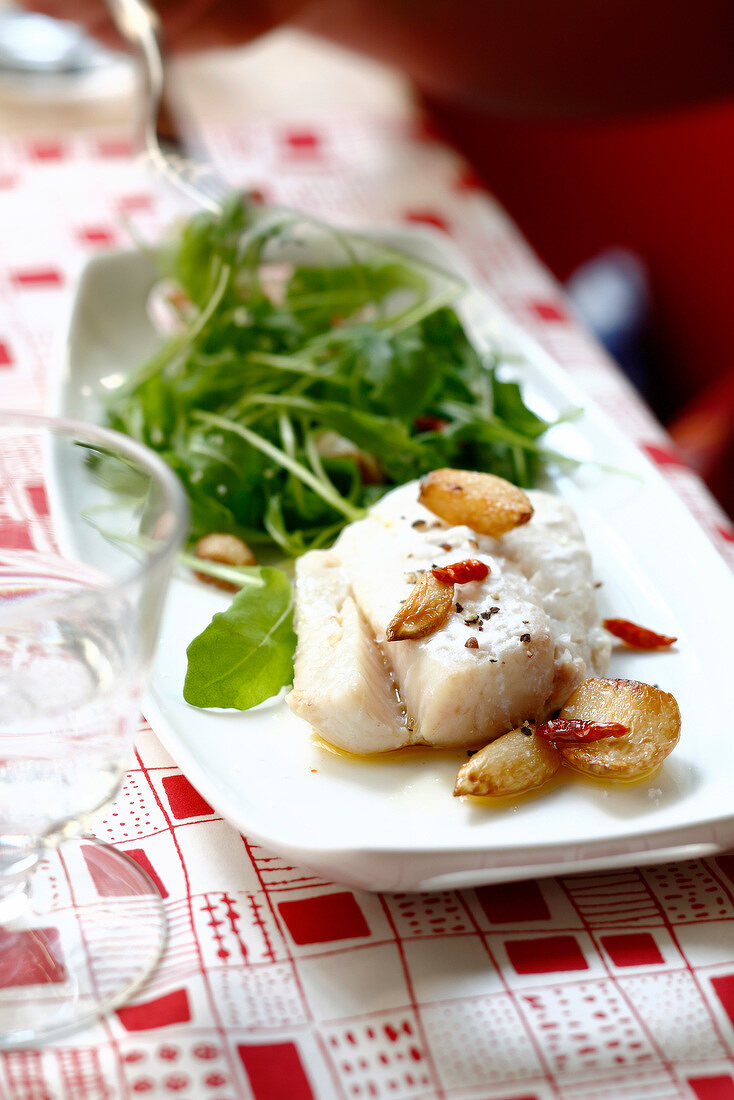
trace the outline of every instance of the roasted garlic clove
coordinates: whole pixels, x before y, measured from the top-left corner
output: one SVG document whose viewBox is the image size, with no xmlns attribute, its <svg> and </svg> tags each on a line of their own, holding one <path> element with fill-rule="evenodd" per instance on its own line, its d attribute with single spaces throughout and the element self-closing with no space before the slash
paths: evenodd
<svg viewBox="0 0 734 1100">
<path fill-rule="evenodd" d="M 562 719 L 587 719 L 601 723 L 620 723 L 629 729 L 624 736 L 606 738 L 586 744 L 565 743 L 557 745 L 565 762 L 575 769 L 588 774 L 620 780 L 632 779 L 645 774 L 659 765 L 671 752 L 679 740 L 681 723 L 679 708 L 673 695 L 646 683 L 623 679 L 600 679 L 588 679 L 573 693 L 559 714 Z"/>
<path fill-rule="evenodd" d="M 553 744 L 535 736 L 532 725 L 526 725 L 501 736 L 477 752 L 458 770 L 453 795 L 496 796 L 519 794 L 543 785 L 559 770 L 562 756 Z"/>
<path fill-rule="evenodd" d="M 212 532 L 199 539 L 195 547 L 195 554 L 198 559 L 236 567 L 249 566 L 256 566 L 258 562 L 255 556 L 247 544 L 240 538 L 232 534 L 217 532 Z M 201 581 L 229 591 L 238 591 L 238 585 L 203 573 L 196 572 L 195 576 Z"/>
<path fill-rule="evenodd" d="M 466 525 L 481 534 L 498 537 L 517 526 L 528 522 L 533 514 L 533 508 L 526 492 L 504 479 L 491 474 L 443 468 L 431 472 L 421 480 L 419 502 L 450 525 Z"/>
<path fill-rule="evenodd" d="M 421 575 L 407 598 L 389 624 L 386 630 L 387 641 L 415 640 L 428 636 L 440 628 L 446 620 L 453 605 L 453 584 L 445 584 L 436 579 L 430 571 Z"/>
</svg>

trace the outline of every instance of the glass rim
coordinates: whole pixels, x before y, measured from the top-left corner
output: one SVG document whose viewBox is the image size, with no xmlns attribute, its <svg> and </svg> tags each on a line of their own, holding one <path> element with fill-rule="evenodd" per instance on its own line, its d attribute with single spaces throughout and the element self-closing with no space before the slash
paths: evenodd
<svg viewBox="0 0 734 1100">
<path fill-rule="evenodd" d="M 0 410 L 0 429 L 7 427 L 22 429 L 48 431 L 50 435 L 70 437 L 77 436 L 82 441 L 110 448 L 135 462 L 161 485 L 174 520 L 172 528 L 159 540 L 160 546 L 151 551 L 142 563 L 131 557 L 132 570 L 125 577 L 113 582 L 112 587 L 123 588 L 140 580 L 184 545 L 189 526 L 189 504 L 181 481 L 168 464 L 152 449 L 129 436 L 115 430 L 77 419 L 23 411 Z"/>
</svg>

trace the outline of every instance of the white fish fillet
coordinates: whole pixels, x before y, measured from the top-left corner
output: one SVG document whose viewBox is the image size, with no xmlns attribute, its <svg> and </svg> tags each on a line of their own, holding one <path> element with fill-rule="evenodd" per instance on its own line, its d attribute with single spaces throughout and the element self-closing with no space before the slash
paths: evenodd
<svg viewBox="0 0 734 1100">
<path fill-rule="evenodd" d="M 294 687 L 286 700 L 292 711 L 307 721 L 325 738 L 337 746 L 359 753 L 383 752 L 402 744 L 406 733 L 405 708 L 401 706 L 389 669 L 374 639 L 374 635 L 357 607 L 339 557 L 332 551 L 311 551 L 298 560 L 295 628 L 299 639 L 295 664 Z"/>
<path fill-rule="evenodd" d="M 344 529 L 332 552 L 313 551 L 299 560 L 297 568 L 297 649 L 294 685 L 288 704 L 331 742 L 356 753 L 382 751 L 417 742 L 440 746 L 477 745 L 531 718 L 544 719 L 588 676 L 604 674 L 609 651 L 596 611 L 589 555 L 572 509 L 560 499 L 541 492 L 529 493 L 536 511 L 530 523 L 498 539 L 481 536 L 466 527 L 449 527 L 417 502 L 418 486 L 415 482 L 389 493 L 366 518 Z M 468 558 L 480 558 L 491 568 L 487 580 L 455 587 L 457 606 L 440 630 L 416 641 L 386 642 L 384 631 L 413 585 L 418 571 Z M 401 711 L 393 692 L 396 684 L 405 709 Z M 476 639 L 477 648 L 465 648 L 468 638 Z M 324 586 L 324 574 L 333 578 Z"/>
<path fill-rule="evenodd" d="M 558 709 L 581 682 L 590 676 L 600 676 L 606 674 L 611 648 L 611 639 L 601 625 L 595 598 L 591 558 L 576 516 L 569 504 L 560 497 L 540 491 L 530 491 L 529 495 L 535 509 L 531 522 L 507 533 L 501 540 L 503 553 L 519 567 L 539 594 L 551 621 L 555 642 L 553 690 L 547 704 L 548 712 Z"/>
</svg>

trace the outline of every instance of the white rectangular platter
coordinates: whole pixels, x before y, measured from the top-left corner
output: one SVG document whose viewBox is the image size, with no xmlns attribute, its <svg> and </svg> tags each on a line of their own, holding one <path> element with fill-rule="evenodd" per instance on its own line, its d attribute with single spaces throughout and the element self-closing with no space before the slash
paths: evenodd
<svg viewBox="0 0 734 1100">
<path fill-rule="evenodd" d="M 734 581 L 728 568 L 660 474 L 542 350 L 506 320 L 491 299 L 472 288 L 461 309 L 474 339 L 519 352 L 525 362 L 504 372 L 520 380 L 527 400 L 542 415 L 553 415 L 570 406 L 584 406 L 580 419 L 552 430 L 547 445 L 588 462 L 572 474 L 557 475 L 552 486 L 575 506 L 593 554 L 602 615 L 627 618 L 680 639 L 672 650 L 654 653 L 614 650 L 609 675 L 653 682 L 677 696 L 683 719 L 681 742 L 657 775 L 634 785 L 604 785 L 571 777 L 532 797 L 485 806 L 452 796 L 453 779 L 466 754 L 414 750 L 357 760 L 328 751 L 278 698 L 251 712 L 205 712 L 186 705 L 182 696 L 187 644 L 226 603 L 226 596 L 182 575 L 172 584 L 145 711 L 151 725 L 187 776 L 214 808 L 250 839 L 329 879 L 371 890 L 411 891 L 463 887 L 504 880 L 638 864 L 710 854 L 734 844 L 734 738 L 731 733 Z M 156 348 L 159 339 L 148 318 L 145 304 L 156 275 L 149 257 L 139 252 L 121 252 L 99 256 L 86 270 L 79 289 L 57 404 L 60 412 L 96 422 L 102 418 L 101 395 Z M 398 232 L 380 239 L 465 274 L 459 259 L 432 234 Z"/>
</svg>

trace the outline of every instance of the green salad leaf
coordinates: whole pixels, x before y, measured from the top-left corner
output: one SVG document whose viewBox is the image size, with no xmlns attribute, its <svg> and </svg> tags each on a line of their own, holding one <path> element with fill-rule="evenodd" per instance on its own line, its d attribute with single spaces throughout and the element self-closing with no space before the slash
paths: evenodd
<svg viewBox="0 0 734 1100">
<path fill-rule="evenodd" d="M 496 356 L 473 347 L 452 304 L 465 288 L 456 277 L 381 244 L 289 212 L 267 210 L 234 195 L 220 214 L 198 213 L 160 253 L 161 273 L 177 285 L 184 298 L 182 329 L 108 398 L 108 423 L 160 452 L 182 479 L 191 504 L 193 540 L 212 531 L 228 532 L 292 555 L 332 542 L 343 525 L 358 517 L 384 491 L 442 465 L 489 470 L 527 487 L 537 479 L 546 454 L 537 441 L 549 425 L 525 405 L 518 384 L 498 378 Z"/>
<path fill-rule="evenodd" d="M 206 629 L 191 642 L 187 650 L 188 666 L 183 695 L 187 702 L 198 707 L 251 708 L 278 693 L 282 687 L 291 683 L 296 637 L 293 628 L 293 599 L 291 587 L 285 574 L 278 569 L 263 567 L 257 570 L 261 584 L 247 584 L 237 593 L 228 609 L 215 615 Z"/>
</svg>

